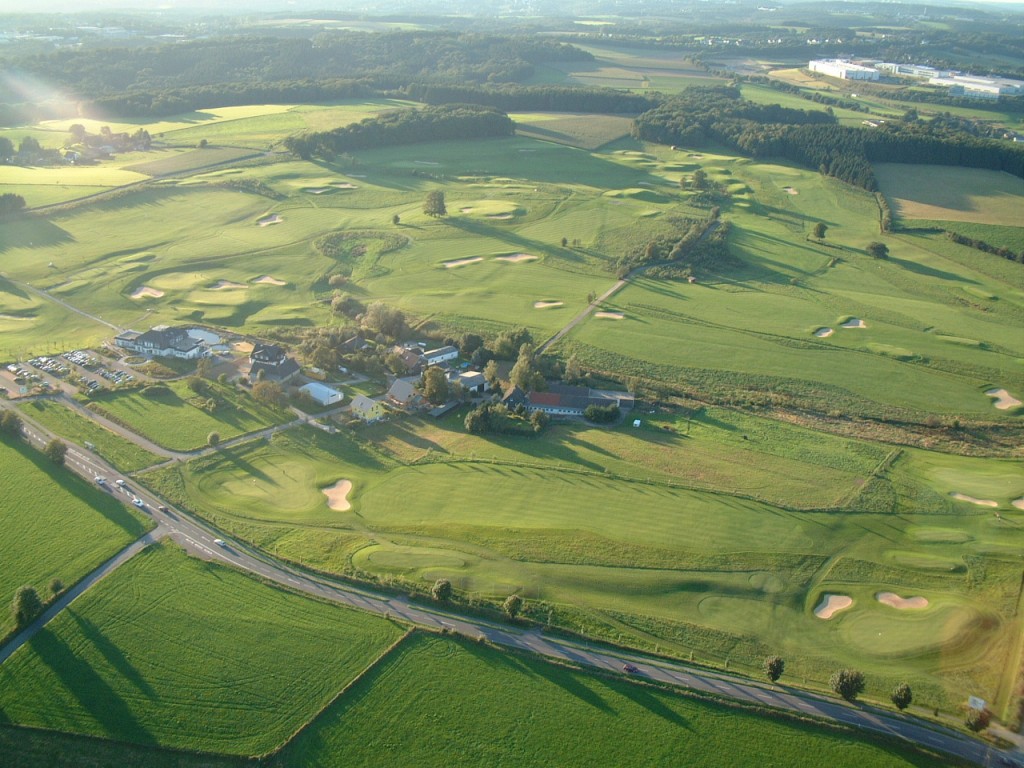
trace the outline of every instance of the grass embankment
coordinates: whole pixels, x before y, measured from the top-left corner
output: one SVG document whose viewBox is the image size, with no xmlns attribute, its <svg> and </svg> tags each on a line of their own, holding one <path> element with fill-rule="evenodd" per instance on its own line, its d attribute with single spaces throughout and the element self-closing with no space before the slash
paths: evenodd
<svg viewBox="0 0 1024 768">
<path fill-rule="evenodd" d="M 19 409 L 29 417 L 59 436 L 83 446 L 88 442 L 94 444 L 96 454 L 119 469 L 123 472 L 131 472 L 151 466 L 164 459 L 140 447 L 59 403 L 45 400 L 36 400 L 19 406 Z"/>
<path fill-rule="evenodd" d="M 292 418 L 289 412 L 259 404 L 247 394 L 231 386 L 208 382 L 208 394 L 196 395 L 185 381 L 177 381 L 136 391 L 104 393 L 94 396 L 90 404 L 99 413 L 109 416 L 156 443 L 171 450 L 186 451 L 205 447 L 210 432 L 218 432 L 222 441 L 288 421 Z M 201 407 L 209 397 L 218 402 L 212 413 Z"/>
<path fill-rule="evenodd" d="M 595 676 L 463 641 L 419 634 L 414 635 L 361 680 L 279 756 L 276 765 L 342 767 L 394 764 L 425 766 L 650 766 L 654 765 L 703 766 L 773 764 L 789 766 L 884 767 L 933 765 L 935 760 L 909 750 L 874 744 L 866 737 L 770 718 L 710 702 L 698 701 L 621 680 Z"/>
<path fill-rule="evenodd" d="M 144 533 L 151 525 L 111 495 L 67 470 L 56 467 L 40 453 L 23 443 L 0 439 L 0 517 L 4 533 L 0 540 L 0 605 L 9 606 L 19 586 L 32 585 L 44 600 L 50 598 L 49 583 L 56 578 L 68 587 Z M 0 614 L 0 637 L 15 628 L 10 611 L 4 609 Z"/>
<path fill-rule="evenodd" d="M 383 618 L 310 600 L 261 583 L 234 570 L 189 558 L 171 545 L 153 545 L 91 590 L 0 667 L 0 710 L 8 722 L 112 738 L 133 743 L 244 755 L 264 753 L 281 745 L 399 636 L 403 629 Z"/>
</svg>

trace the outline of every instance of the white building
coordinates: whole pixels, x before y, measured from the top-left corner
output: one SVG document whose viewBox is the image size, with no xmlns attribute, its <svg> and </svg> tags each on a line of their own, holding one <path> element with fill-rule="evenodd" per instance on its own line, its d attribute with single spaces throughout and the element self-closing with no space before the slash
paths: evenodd
<svg viewBox="0 0 1024 768">
<path fill-rule="evenodd" d="M 458 348 L 448 345 L 433 350 L 429 350 L 423 353 L 423 359 L 427 366 L 435 365 L 452 360 L 457 359 L 459 355 Z"/>
<path fill-rule="evenodd" d="M 344 396 L 342 392 L 323 384 L 316 382 L 312 382 L 300 387 L 299 391 L 309 395 L 314 401 L 323 406 L 333 405 L 342 402 Z"/>
<path fill-rule="evenodd" d="M 115 337 L 114 342 L 116 346 L 151 357 L 173 357 L 183 359 L 195 359 L 207 355 L 207 348 L 201 341 L 190 336 L 188 330 L 184 328 L 159 325 L 143 333 L 132 331 L 125 331 Z"/>
<path fill-rule="evenodd" d="M 808 68 L 811 71 L 842 79 L 853 80 L 878 81 L 880 77 L 879 71 L 875 68 L 858 65 L 846 60 L 838 59 L 810 60 Z"/>
</svg>

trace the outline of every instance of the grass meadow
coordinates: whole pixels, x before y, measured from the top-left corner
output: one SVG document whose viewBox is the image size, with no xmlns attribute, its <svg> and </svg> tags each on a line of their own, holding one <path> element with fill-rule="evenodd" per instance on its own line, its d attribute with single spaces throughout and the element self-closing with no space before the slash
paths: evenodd
<svg viewBox="0 0 1024 768">
<path fill-rule="evenodd" d="M 151 466 L 164 459 L 142 448 L 61 404 L 47 400 L 35 400 L 19 406 L 23 413 L 57 435 L 82 445 L 89 442 L 96 446 L 95 453 L 119 469 L 123 472 L 131 472 Z"/>
<path fill-rule="evenodd" d="M 44 600 L 50 597 L 49 584 L 55 578 L 70 586 L 144 533 L 151 525 L 110 494 L 65 469 L 57 468 L 39 452 L 24 444 L 0 440 L 0 486 L 5 490 L 0 497 L 0 515 L 4 529 L 0 552 L 4 565 L 0 572 L 0 599 L 5 607 L 12 601 L 16 590 L 23 585 L 32 585 Z M 10 612 L 5 610 L 0 613 L 0 636 L 15 628 Z"/>
<path fill-rule="evenodd" d="M 209 394 L 198 396 L 191 391 L 185 381 L 180 380 L 166 385 L 166 390 L 148 394 L 143 390 L 103 393 L 94 396 L 87 406 L 104 415 L 109 415 L 156 443 L 171 450 L 186 451 L 204 447 L 210 432 L 217 432 L 225 440 L 288 421 L 290 416 L 287 412 L 262 405 L 233 387 L 209 382 Z M 198 406 L 211 397 L 219 403 L 212 413 Z"/>
<path fill-rule="evenodd" d="M 948 221 L 959 221 L 1008 226 L 1020 226 L 1020 211 L 1024 203 L 1024 190 L 1019 179 L 1007 173 L 971 168 L 951 168 L 946 166 L 913 165 L 880 163 L 875 165 L 875 172 L 882 191 L 890 201 L 896 215 L 901 219 L 928 219 Z"/>
<path fill-rule="evenodd" d="M 129 743 L 244 755 L 263 754 L 283 744 L 404 631 L 383 618 L 310 600 L 263 584 L 229 568 L 188 558 L 172 545 L 153 545 L 121 568 L 70 607 L 0 667 L 0 716 L 6 722 L 109 738 Z"/>
<path fill-rule="evenodd" d="M 648 766 L 652 765 L 719 766 L 726 755 L 733 765 L 761 764 L 768 759 L 785 766 L 926 766 L 930 758 L 854 736 L 738 711 L 715 703 L 693 700 L 619 679 L 593 676 L 531 658 L 524 658 L 462 641 L 418 634 L 409 639 L 351 689 L 281 753 L 276 766 L 366 766 L 397 763 L 421 766 L 584 766 L 593 765 Z"/>
</svg>

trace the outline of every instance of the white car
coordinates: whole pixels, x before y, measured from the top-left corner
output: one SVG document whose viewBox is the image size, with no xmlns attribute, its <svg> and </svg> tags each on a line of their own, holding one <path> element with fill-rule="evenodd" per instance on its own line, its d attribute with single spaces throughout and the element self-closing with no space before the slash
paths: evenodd
<svg viewBox="0 0 1024 768">
<path fill-rule="evenodd" d="M 221 539 L 217 538 L 218 539 L 214 539 L 214 543 L 219 546 L 221 547 L 225 547 L 227 546 L 225 541 Z"/>
<path fill-rule="evenodd" d="M 125 481 L 122 479 L 118 479 L 114 482 L 120 487 L 122 487 L 125 485 Z"/>
<path fill-rule="evenodd" d="M 105 477 L 99 476 L 94 477 L 96 483 L 100 485 L 106 485 L 107 481 Z"/>
<path fill-rule="evenodd" d="M 133 497 L 132 504 L 139 508 L 145 508 L 145 502 L 137 497 Z"/>
</svg>

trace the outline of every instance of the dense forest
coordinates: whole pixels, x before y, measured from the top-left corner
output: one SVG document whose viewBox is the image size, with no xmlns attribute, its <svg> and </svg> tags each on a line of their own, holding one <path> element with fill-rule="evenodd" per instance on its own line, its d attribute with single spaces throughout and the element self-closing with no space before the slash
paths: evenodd
<svg viewBox="0 0 1024 768">
<path fill-rule="evenodd" d="M 326 157 L 349 151 L 423 142 L 459 139 L 471 139 L 513 135 L 514 123 L 504 112 L 491 108 L 474 105 L 460 105 L 456 104 L 388 112 L 378 116 L 325 132 L 308 133 L 287 138 L 284 143 L 288 149 L 303 158 L 315 156 Z"/>
<path fill-rule="evenodd" d="M 870 129 L 839 126 L 829 114 L 755 104 L 742 99 L 738 89 L 726 87 L 693 88 L 636 118 L 633 134 L 644 140 L 697 147 L 713 144 L 723 144 L 755 158 L 783 157 L 874 192 L 878 187 L 871 162 L 923 163 L 1002 170 L 1024 178 L 1024 145 L 975 136 L 953 127 L 940 118 L 931 122 L 887 122 Z"/>
<path fill-rule="evenodd" d="M 485 105 L 508 111 L 557 111 L 612 114 L 637 114 L 652 109 L 662 101 L 662 97 L 657 95 L 651 96 L 604 88 L 543 85 L 532 86 L 512 85 L 480 85 L 414 84 L 403 90 L 410 98 L 429 104 L 440 104 L 456 102 Z"/>
</svg>

